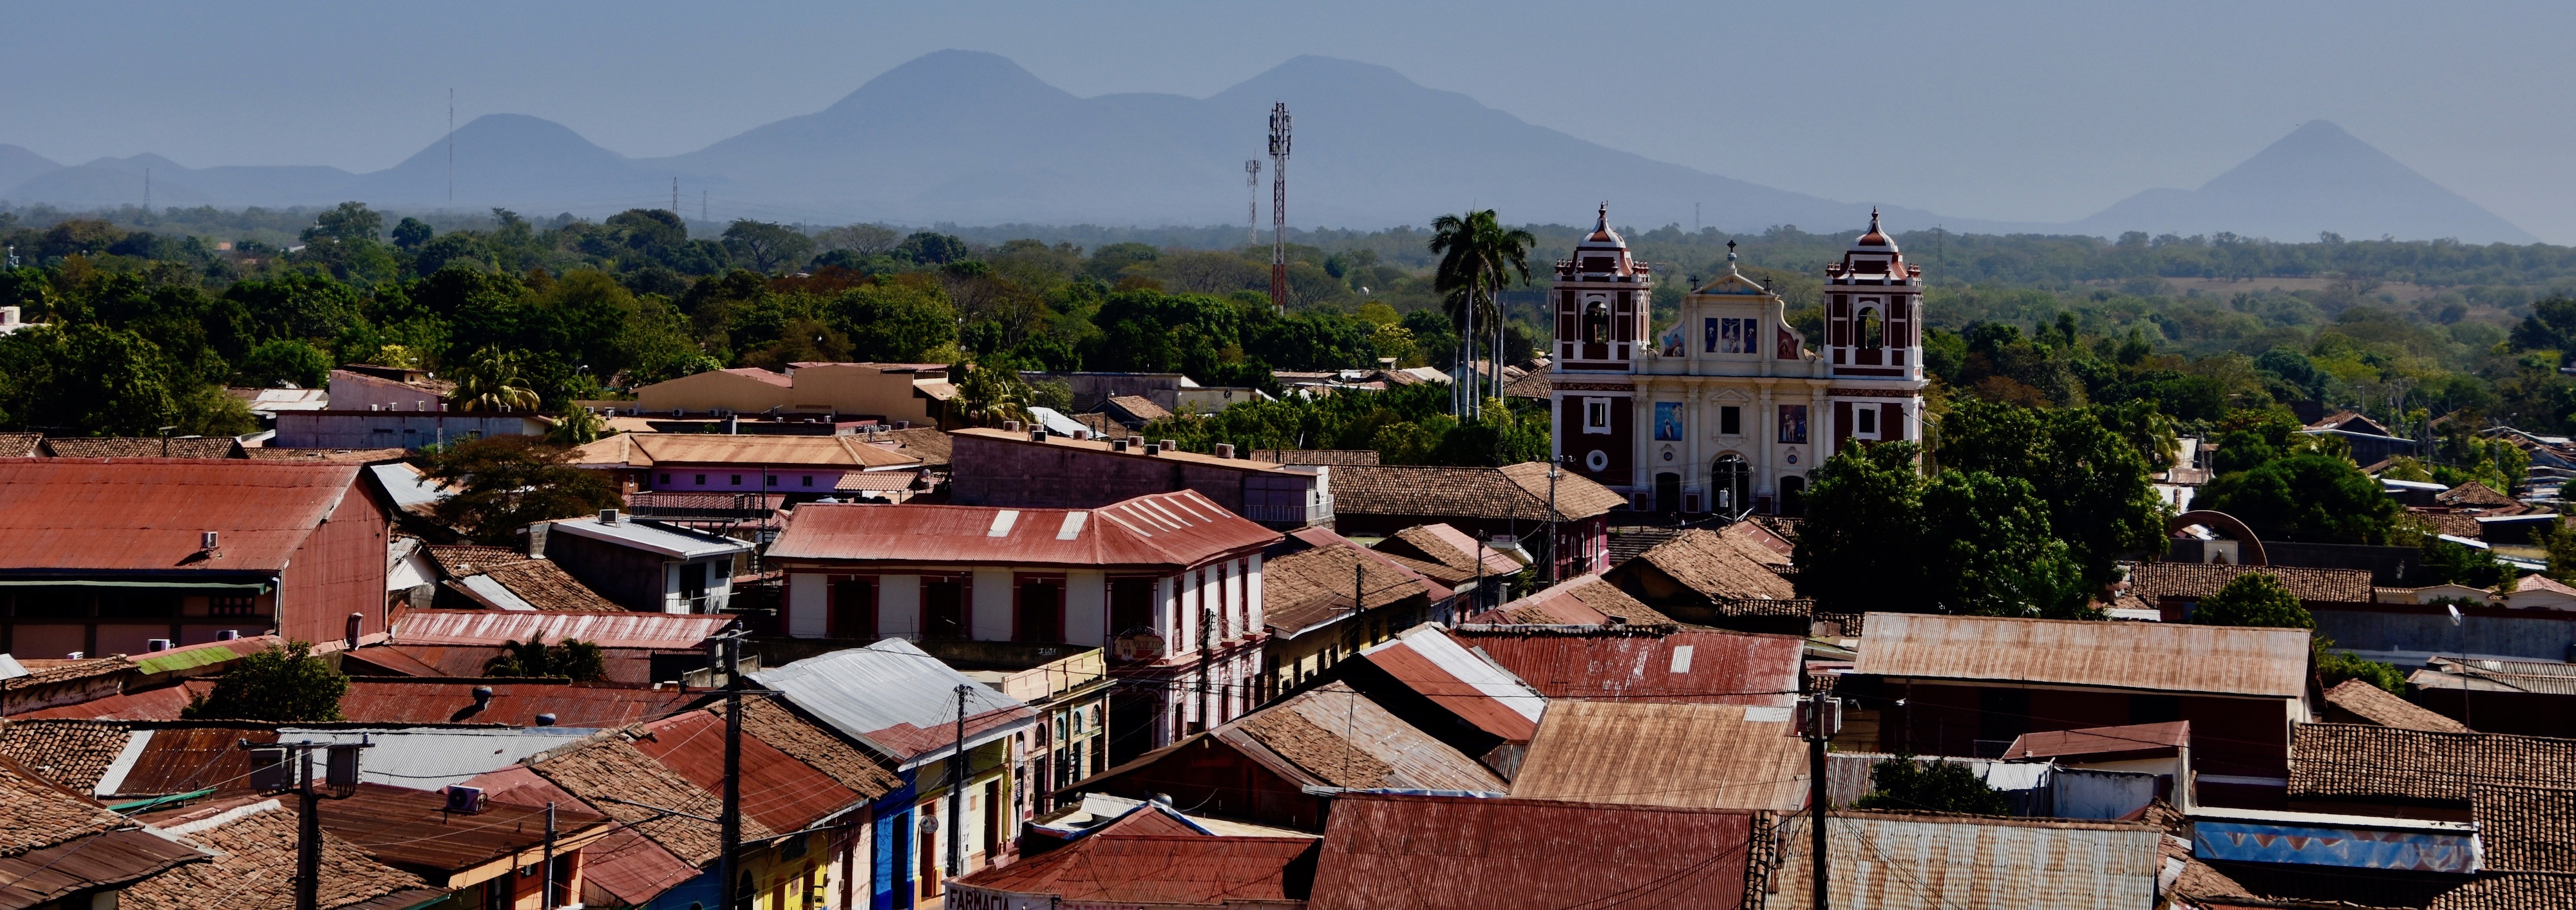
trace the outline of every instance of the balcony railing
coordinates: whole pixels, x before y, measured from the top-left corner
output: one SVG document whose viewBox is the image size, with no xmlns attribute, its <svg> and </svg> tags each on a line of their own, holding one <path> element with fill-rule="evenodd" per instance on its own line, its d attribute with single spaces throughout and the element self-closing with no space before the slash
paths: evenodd
<svg viewBox="0 0 2576 910">
<path fill-rule="evenodd" d="M 1331 501 L 1327 501 L 1311 504 L 1245 504 L 1243 516 L 1254 522 L 1268 526 L 1301 527 L 1318 525 L 1332 521 L 1334 514 Z"/>
<path fill-rule="evenodd" d="M 720 593 L 709 593 L 697 596 L 677 596 L 670 598 L 666 605 L 666 611 L 678 613 L 699 614 L 710 614 L 722 612 L 730 604 L 730 591 Z"/>
</svg>

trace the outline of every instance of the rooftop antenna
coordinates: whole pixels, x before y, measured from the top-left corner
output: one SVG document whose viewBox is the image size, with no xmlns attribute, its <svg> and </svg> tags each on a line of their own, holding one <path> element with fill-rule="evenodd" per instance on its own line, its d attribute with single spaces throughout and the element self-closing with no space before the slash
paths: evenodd
<svg viewBox="0 0 2576 910">
<path fill-rule="evenodd" d="M 1259 176 L 1262 166 L 1259 159 L 1249 159 L 1244 162 L 1244 169 L 1247 176 L 1247 191 L 1248 209 L 1247 224 L 1249 243 L 1258 243 L 1258 188 Z"/>
<path fill-rule="evenodd" d="M 1275 312 L 1283 313 L 1286 293 L 1285 250 L 1285 215 L 1286 193 L 1285 173 L 1291 145 L 1291 123 L 1289 111 L 1284 102 L 1276 102 L 1271 113 L 1268 151 L 1273 163 L 1273 209 L 1274 241 L 1271 282 L 1271 295 Z"/>
</svg>

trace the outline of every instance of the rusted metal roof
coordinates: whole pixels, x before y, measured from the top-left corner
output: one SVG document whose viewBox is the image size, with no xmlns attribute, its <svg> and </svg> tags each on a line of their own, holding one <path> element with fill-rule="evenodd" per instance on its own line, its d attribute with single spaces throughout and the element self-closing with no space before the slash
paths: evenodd
<svg viewBox="0 0 2576 910">
<path fill-rule="evenodd" d="M 918 465 L 919 459 L 886 447 L 874 445 L 853 436 L 742 435 L 646 432 L 617 434 L 580 447 L 573 456 L 574 464 L 643 467 L 663 465 L 728 465 L 732 466 L 856 470 Z"/>
<path fill-rule="evenodd" d="M 2021 734 L 2007 748 L 2001 758 L 2008 760 L 2087 757 L 2095 761 L 2173 755 L 2190 743 L 2190 725 L 2187 720 L 2161 723 L 2045 731 Z"/>
<path fill-rule="evenodd" d="M 2058 620 L 1871 612 L 1854 672 L 1878 676 L 2074 685 L 2124 689 L 2296 698 L 2303 694 L 2309 657 L 2309 630 L 2155 623 Z"/>
<path fill-rule="evenodd" d="M 208 861 L 212 857 L 196 849 L 141 830 L 119 830 L 97 834 L 0 858 L 0 910 L 20 910 L 74 895 L 83 890 L 111 888 L 118 884 L 140 881 L 183 865 Z"/>
<path fill-rule="evenodd" d="M 323 800 L 321 814 L 322 827 L 380 861 L 424 872 L 460 872 L 544 844 L 546 813 L 542 808 L 489 802 L 484 812 L 470 815 L 447 814 L 444 793 L 362 782 L 348 799 Z M 583 842 L 590 830 L 607 824 L 608 818 L 575 805 L 558 807 L 555 818 L 559 845 Z M 441 876 L 433 874 L 430 881 L 456 886 L 467 882 L 440 882 Z"/>
<path fill-rule="evenodd" d="M 554 725 L 573 727 L 613 727 L 670 715 L 708 697 L 707 690 L 683 691 L 678 687 L 653 688 L 599 684 L 461 679 L 441 680 L 357 677 L 340 703 L 344 720 L 359 723 L 461 723 L 538 726 L 538 714 L 552 714 Z M 478 708 L 473 690 L 488 686 L 493 692 L 488 704 Z"/>
<path fill-rule="evenodd" d="M 276 573 L 356 484 L 359 466 L 236 460 L 44 458 L 0 460 L 0 570 L 136 570 L 219 573 Z M 201 536 L 210 531 L 219 534 L 216 550 L 203 550 Z"/>
<path fill-rule="evenodd" d="M 1212 731 L 1212 735 L 1292 782 L 1305 785 L 1368 789 L 1385 788 L 1503 793 L 1506 784 L 1490 770 L 1454 748 L 1413 727 L 1342 682 L 1335 681 L 1292 696 Z"/>
<path fill-rule="evenodd" d="M 1564 701 L 1551 705 L 1510 786 L 1514 797 L 1578 802 L 1795 812 L 1805 804 L 1810 783 L 1804 742 L 1793 734 L 1789 708 L 1724 705 Z"/>
<path fill-rule="evenodd" d="M 704 820 L 721 814 L 722 798 L 659 763 L 622 736 L 605 735 L 598 739 L 542 756 L 528 765 L 538 776 L 654 841 L 684 861 L 701 865 L 715 861 L 721 852 L 720 826 Z M 764 838 L 776 833 L 753 814 L 741 820 L 745 838 Z"/>
<path fill-rule="evenodd" d="M 278 738 L 270 726 L 247 724 L 209 724 L 134 730 L 131 761 L 119 757 L 95 785 L 98 793 L 125 796 L 155 796 L 214 789 L 220 792 L 248 792 L 251 767 L 249 753 L 237 747 L 240 742 L 273 743 Z"/>
<path fill-rule="evenodd" d="M 1733 910 L 1742 904 L 1753 817 L 1742 811 L 1583 804 L 1527 800 L 1354 793 L 1337 798 L 1327 827 L 1310 905 L 1313 910 L 1488 910 L 1492 908 L 1664 908 L 1668 910 Z"/>
<path fill-rule="evenodd" d="M 491 659 L 505 652 L 499 645 L 420 645 L 392 644 L 367 646 L 353 651 L 342 651 L 342 672 L 358 675 L 430 677 L 478 677 Z M 703 662 L 703 652 L 687 649 L 612 648 L 603 650 L 604 682 L 643 685 L 675 678 L 667 672 L 664 680 L 652 680 L 653 657 L 660 653 L 692 653 Z"/>
<path fill-rule="evenodd" d="M 1024 509 L 943 505 L 808 504 L 794 510 L 787 527 L 766 555 L 772 561 L 813 560 L 928 564 L 1105 566 L 1184 568 L 1278 542 L 1281 535 L 1230 512 L 1193 491 L 1144 496 L 1092 510 Z"/>
<path fill-rule="evenodd" d="M 1829 903 L 1836 907 L 1901 908 L 1928 910 L 2008 910 L 2044 906 L 2057 910 L 2135 910 L 2156 905 L 2162 831 L 2150 824 L 1837 811 L 1830 813 L 1827 829 Z M 1779 856 L 1769 906 L 1804 907 L 1811 905 L 1812 851 L 1806 815 L 1786 817 L 1778 825 Z"/>
<path fill-rule="evenodd" d="M 399 617 L 391 639 L 397 644 L 496 645 L 540 636 L 553 643 L 569 638 L 597 644 L 604 648 L 653 648 L 673 650 L 693 650 L 734 621 L 732 616 L 716 615 L 646 613 L 538 613 L 474 610 L 423 610 L 404 613 Z"/>
<path fill-rule="evenodd" d="M 1011 897 L 1094 904 L 1145 904 L 1160 907 L 1224 907 L 1245 901 L 1289 901 L 1287 869 L 1301 857 L 1316 849 L 1318 841 L 1310 838 L 1254 837 L 1220 837 L 1202 834 L 1128 834 L 1104 831 L 1039 857 L 977 872 L 949 883 L 960 895 L 951 902 L 966 906 L 1002 905 Z"/>
<path fill-rule="evenodd" d="M 177 684 L 124 692 L 84 702 L 57 706 L 18 714 L 17 719 L 53 718 L 134 721 L 170 721 L 179 719 L 182 711 L 197 696 L 210 692 L 214 684 L 213 679 L 190 679 Z"/>
<path fill-rule="evenodd" d="M 875 799 L 902 787 L 902 780 L 849 743 L 768 697 L 744 700 L 744 732 L 819 771 L 866 799 Z M 727 707 L 719 703 L 709 709 L 721 718 Z"/>
<path fill-rule="evenodd" d="M 869 799 L 755 737 L 745 737 L 741 749 L 743 811 L 775 831 L 796 831 L 850 807 L 864 805 Z M 725 721 L 711 711 L 694 711 L 644 726 L 634 737 L 635 747 L 706 791 L 721 792 L 723 785 Z"/>
<path fill-rule="evenodd" d="M 1551 699 L 1612 699 L 1636 702 L 1699 703 L 1786 707 L 1794 703 L 1805 640 L 1793 636 L 1742 634 L 1706 630 L 1680 630 L 1658 635 L 1643 631 L 1566 631 L 1458 629 L 1450 633 L 1460 644 L 1483 653 Z"/>
<path fill-rule="evenodd" d="M 1477 728 L 1511 743 L 1526 743 L 1538 728 L 1540 716 L 1548 704 L 1545 697 L 1507 670 L 1465 649 L 1441 627 L 1425 624 L 1399 633 L 1395 639 L 1364 650 L 1358 655 L 1399 682 Z"/>
</svg>

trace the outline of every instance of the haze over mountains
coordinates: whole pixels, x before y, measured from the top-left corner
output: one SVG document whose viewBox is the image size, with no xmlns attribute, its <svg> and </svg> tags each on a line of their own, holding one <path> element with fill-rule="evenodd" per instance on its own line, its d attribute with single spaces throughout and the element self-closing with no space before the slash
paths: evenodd
<svg viewBox="0 0 2576 910">
<path fill-rule="evenodd" d="M 1608 148 L 1488 107 L 1465 95 L 1426 88 L 1383 66 L 1302 56 L 1206 99 L 1145 93 L 1074 97 L 994 54 L 944 50 L 893 68 L 822 111 L 768 124 L 679 157 L 635 160 L 598 146 L 556 122 L 520 115 L 480 116 L 453 134 L 453 200 L 446 138 L 386 170 L 360 174 L 318 165 L 190 168 L 152 154 L 60 166 L 17 146 L 0 146 L 0 199 L 78 208 L 141 204 L 147 169 L 154 206 L 326 205 L 349 199 L 400 209 L 509 207 L 525 213 L 601 215 L 631 207 L 667 207 L 676 178 L 685 214 L 703 193 L 715 216 L 798 222 L 1197 224 L 1241 223 L 1247 199 L 1243 161 L 1262 157 L 1271 102 L 1286 101 L 1296 120 L 1288 212 L 1292 225 L 1368 228 L 1417 223 L 1471 206 L 1498 208 L 1508 221 L 1579 223 L 1603 200 L 1619 224 L 1705 224 L 1739 232 L 1791 223 L 1816 232 L 1859 228 L 1875 201 L 1895 228 L 1986 232 L 2239 234 L 2297 241 L 2331 230 L 2348 236 L 2534 243 L 2533 236 L 2324 121 L 2312 122 L 2197 190 L 2150 189 L 2074 224 L 2010 223 L 1946 217 L 1881 200 L 1838 200 L 1771 188 Z M 1267 225 L 1268 161 L 1259 191 Z"/>
</svg>

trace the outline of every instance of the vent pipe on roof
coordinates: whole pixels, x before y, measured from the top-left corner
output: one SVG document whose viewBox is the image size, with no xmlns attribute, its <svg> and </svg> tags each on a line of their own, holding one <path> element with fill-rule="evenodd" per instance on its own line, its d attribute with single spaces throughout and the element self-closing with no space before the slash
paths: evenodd
<svg viewBox="0 0 2576 910">
<path fill-rule="evenodd" d="M 208 550 L 213 550 L 218 548 L 219 533 L 214 531 L 206 531 L 201 533 L 201 549 Z"/>
<path fill-rule="evenodd" d="M 352 612 L 347 616 L 345 632 L 346 646 L 351 649 L 358 648 L 364 619 L 364 613 Z"/>
<path fill-rule="evenodd" d="M 550 727 L 556 725 L 558 719 L 556 714 L 550 712 L 537 714 L 534 719 L 537 725 L 543 727 Z"/>
<path fill-rule="evenodd" d="M 493 696 L 493 689 L 487 685 L 479 685 L 470 690 L 474 701 L 472 712 L 478 712 L 485 710 L 489 705 Z"/>
</svg>

